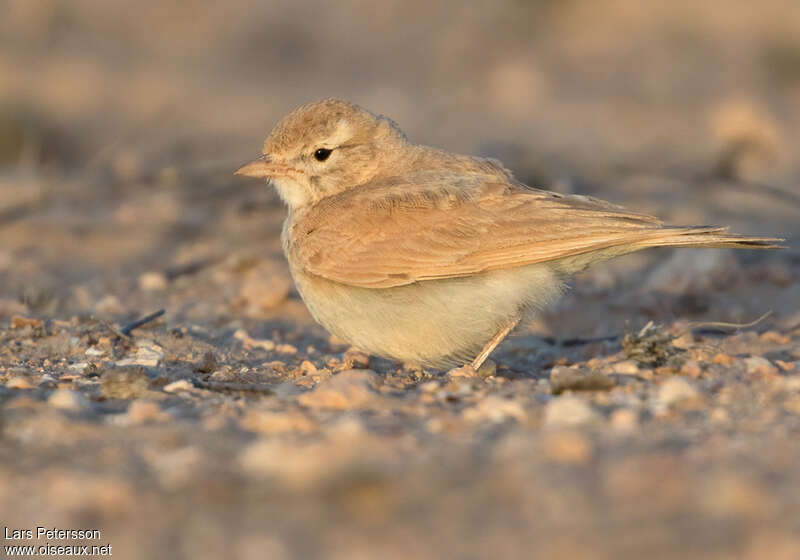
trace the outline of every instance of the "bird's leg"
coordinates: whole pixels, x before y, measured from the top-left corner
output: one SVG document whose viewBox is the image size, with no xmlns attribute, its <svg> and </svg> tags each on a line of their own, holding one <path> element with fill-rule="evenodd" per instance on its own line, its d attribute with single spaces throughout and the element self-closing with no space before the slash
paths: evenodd
<svg viewBox="0 0 800 560">
<path fill-rule="evenodd" d="M 488 342 L 476 357 L 471 364 L 474 370 L 478 370 L 491 353 L 499 344 L 517 325 L 520 321 L 519 317 L 500 329 Z"/>
</svg>

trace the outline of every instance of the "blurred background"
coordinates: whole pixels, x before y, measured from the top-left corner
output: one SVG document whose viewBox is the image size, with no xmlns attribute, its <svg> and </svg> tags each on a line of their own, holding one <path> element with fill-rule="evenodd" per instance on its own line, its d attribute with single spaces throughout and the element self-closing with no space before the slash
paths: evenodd
<svg viewBox="0 0 800 560">
<path fill-rule="evenodd" d="M 431 435 L 429 411 L 415 424 L 427 463 L 404 468 L 408 441 L 374 444 L 381 476 L 403 481 L 384 493 L 386 479 L 363 481 L 360 461 L 332 486 L 319 464 L 350 464 L 335 451 L 360 439 L 345 422 L 324 446 L 305 452 L 290 446 L 328 428 L 329 416 L 258 427 L 241 423 L 242 402 L 201 401 L 175 406 L 168 438 L 101 419 L 126 410 L 128 400 L 97 401 L 89 380 L 79 389 L 92 398 L 75 425 L 40 409 L 66 367 L 110 363 L 83 355 L 103 338 L 88 332 L 90 319 L 123 323 L 158 308 L 168 310 L 163 336 L 184 337 L 149 374 L 171 380 L 199 371 L 186 365 L 210 351 L 217 361 L 198 370 L 260 364 L 283 359 L 288 372 L 326 366 L 305 347 L 338 348 L 310 319 L 291 284 L 277 240 L 284 211 L 272 190 L 231 173 L 255 156 L 276 121 L 301 104 L 327 97 L 341 97 L 394 119 L 414 142 L 500 159 L 525 183 L 555 190 L 593 195 L 678 223 L 731 225 L 739 233 L 786 237 L 789 250 L 774 254 L 656 251 L 624 258 L 577 277 L 574 290 L 529 330 L 542 338 L 603 337 L 648 322 L 683 318 L 746 322 L 771 309 L 782 333 L 797 332 L 800 289 L 800 7 L 795 0 L 642 2 L 638 0 L 342 1 L 2 0 L 0 22 L 0 324 L 14 325 L 14 317 L 37 317 L 69 332 L 59 344 L 9 343 L 26 330 L 6 331 L 3 380 L 22 377 L 38 394 L 5 415 L 7 444 L 0 473 L 1 515 L 16 511 L 7 523 L 81 522 L 109 530 L 122 557 L 297 557 L 365 558 L 407 554 L 472 558 L 502 549 L 507 557 L 520 557 L 519 539 L 552 558 L 666 558 L 798 558 L 800 544 L 791 532 L 763 532 L 762 518 L 785 519 L 793 484 L 783 442 L 769 440 L 770 467 L 748 464 L 755 448 L 718 440 L 714 450 L 676 459 L 674 441 L 690 447 L 700 429 L 685 418 L 606 456 L 595 436 L 569 434 L 555 453 L 574 467 L 567 475 L 539 464 L 525 437 L 537 439 L 545 398 L 540 392 L 555 356 L 519 357 L 532 347 L 510 341 L 498 360 L 530 376 L 529 422 L 504 442 L 479 481 L 469 468 L 487 457 L 500 432 L 448 431 L 458 420 L 437 420 L 445 445 Z M 266 489 L 227 463 L 260 435 L 278 431 L 290 441 L 267 460 L 291 456 L 294 465 Z M 291 357 L 242 353 L 240 330 L 299 351 Z M 410 420 L 378 413 L 365 430 L 377 438 L 406 432 Z M 764 479 L 720 479 L 716 466 L 742 460 L 731 473 L 763 473 Z M 195 442 L 164 462 L 141 446 L 177 447 L 179 442 Z M 707 537 L 681 544 L 680 535 L 701 525 Z M 435 527 L 446 543 L 437 549 L 426 528 Z M 591 347 L 602 358 L 620 349 L 614 345 Z M 701 500 L 695 490 L 720 480 Z M 372 536 L 369 546 L 357 545 L 362 530 Z M 276 524 L 267 537 L 257 519 Z M 793 433 L 795 420 L 772 433 Z M 653 449 L 668 450 L 655 458 L 641 454 Z M 611 401 L 598 405 L 610 417 Z M 800 356 L 780 354 L 789 365 Z"/>
</svg>

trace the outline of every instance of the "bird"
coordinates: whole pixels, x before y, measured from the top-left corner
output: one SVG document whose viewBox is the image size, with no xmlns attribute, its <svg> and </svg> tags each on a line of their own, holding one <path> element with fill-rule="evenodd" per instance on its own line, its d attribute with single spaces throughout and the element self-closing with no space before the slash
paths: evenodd
<svg viewBox="0 0 800 560">
<path fill-rule="evenodd" d="M 281 120 L 265 140 L 262 155 L 234 173 L 271 182 L 288 209 L 281 235 L 282 246 L 298 292 L 314 319 L 329 331 L 362 352 L 425 368 L 444 369 L 470 365 L 477 370 L 506 336 L 521 323 L 528 321 L 563 293 L 570 277 L 586 267 L 618 256 L 653 247 L 779 248 L 782 239 L 732 234 L 720 226 L 667 226 L 660 219 L 588 196 L 562 194 L 524 185 L 497 160 L 453 153 L 412 143 L 393 120 L 341 99 L 325 99 L 299 107 Z"/>
</svg>

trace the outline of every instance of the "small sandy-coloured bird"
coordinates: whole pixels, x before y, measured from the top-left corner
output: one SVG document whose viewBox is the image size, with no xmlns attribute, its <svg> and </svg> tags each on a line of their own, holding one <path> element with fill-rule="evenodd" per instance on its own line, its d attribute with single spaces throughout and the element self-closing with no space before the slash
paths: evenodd
<svg viewBox="0 0 800 560">
<path fill-rule="evenodd" d="M 263 156 L 239 169 L 236 174 L 268 179 L 289 208 L 281 239 L 297 289 L 314 318 L 328 330 L 364 352 L 437 369 L 469 363 L 476 369 L 515 326 L 560 296 L 569 276 L 591 264 L 650 247 L 732 247 L 756 249 L 777 248 L 780 239 L 743 236 L 727 233 L 725 228 L 665 226 L 659 219 L 585 196 L 565 195 L 525 186 L 496 160 L 452 154 L 442 150 L 410 143 L 394 121 L 345 101 L 329 99 L 299 107 L 276 126 L 264 143 Z"/>
</svg>

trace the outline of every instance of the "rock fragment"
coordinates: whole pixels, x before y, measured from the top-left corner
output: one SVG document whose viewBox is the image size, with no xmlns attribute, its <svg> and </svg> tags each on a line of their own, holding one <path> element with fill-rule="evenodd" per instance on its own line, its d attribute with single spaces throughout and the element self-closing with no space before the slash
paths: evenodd
<svg viewBox="0 0 800 560">
<path fill-rule="evenodd" d="M 318 384 L 314 389 L 299 396 L 298 400 L 301 405 L 313 408 L 348 409 L 365 407 L 374 403 L 378 398 L 378 394 L 375 388 L 377 380 L 377 376 L 373 370 L 347 370 L 334 375 Z"/>
<path fill-rule="evenodd" d="M 582 399 L 571 395 L 562 395 L 551 400 L 547 405 L 545 411 L 545 424 L 548 426 L 576 426 L 590 423 L 596 421 L 600 418 L 599 414 L 594 410 L 592 406 Z"/>
</svg>

